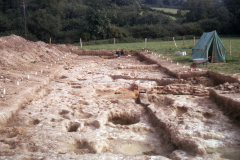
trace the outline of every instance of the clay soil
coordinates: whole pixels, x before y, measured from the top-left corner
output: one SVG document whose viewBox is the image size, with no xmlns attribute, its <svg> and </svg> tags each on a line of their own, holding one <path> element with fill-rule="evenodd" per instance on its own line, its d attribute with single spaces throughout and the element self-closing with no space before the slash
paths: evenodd
<svg viewBox="0 0 240 160">
<path fill-rule="evenodd" d="M 159 93 L 155 89 L 162 85 L 170 85 L 176 83 L 208 89 L 214 87 L 214 82 L 207 77 L 198 79 L 191 78 L 180 81 L 168 74 L 162 69 L 134 55 L 112 59 L 109 51 L 101 50 L 101 56 L 88 56 L 86 50 L 82 56 L 78 49 L 69 45 L 51 45 L 40 42 L 30 42 L 14 35 L 0 38 L 0 123 L 0 159 L 87 159 L 158 159 L 162 160 L 169 159 L 240 159 L 240 127 L 237 121 L 225 115 L 218 105 L 206 95 L 176 94 L 168 94 Z M 178 65 L 170 64 L 175 70 L 180 70 Z M 189 72 L 189 68 L 178 72 Z M 234 94 L 235 98 L 239 96 Z"/>
</svg>

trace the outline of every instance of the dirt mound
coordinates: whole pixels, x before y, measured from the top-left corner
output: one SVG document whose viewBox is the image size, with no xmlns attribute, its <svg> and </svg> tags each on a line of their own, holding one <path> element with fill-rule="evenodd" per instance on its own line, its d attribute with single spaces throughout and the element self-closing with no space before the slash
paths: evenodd
<svg viewBox="0 0 240 160">
<path fill-rule="evenodd" d="M 69 45 L 50 45 L 40 41 L 36 42 L 28 41 L 21 37 L 14 35 L 9 35 L 11 36 L 1 37 L 0 40 L 0 55 L 1 57 L 0 62 L 0 66 L 3 67 L 16 67 L 18 68 L 25 69 L 29 68 L 31 63 L 42 62 L 46 62 L 50 63 L 56 61 L 61 58 L 66 54 L 77 50 L 77 48 Z"/>
</svg>

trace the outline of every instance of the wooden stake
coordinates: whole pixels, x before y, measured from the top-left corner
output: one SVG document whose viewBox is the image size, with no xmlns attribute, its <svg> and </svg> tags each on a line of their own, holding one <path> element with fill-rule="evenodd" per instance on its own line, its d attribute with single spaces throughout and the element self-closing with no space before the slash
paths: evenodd
<svg viewBox="0 0 240 160">
<path fill-rule="evenodd" d="M 195 45 L 195 36 L 194 38 L 194 47 Z"/>
<path fill-rule="evenodd" d="M 177 47 L 174 37 L 173 38 L 174 44 L 176 48 L 177 48 Z"/>
<path fill-rule="evenodd" d="M 215 41 L 215 37 L 214 40 L 212 53 L 212 57 L 211 61 L 213 64 L 214 51 Z"/>
<path fill-rule="evenodd" d="M 183 36 L 183 45 L 185 48 L 185 36 Z"/>
<path fill-rule="evenodd" d="M 80 44 L 82 50 L 82 41 L 80 37 Z"/>
<path fill-rule="evenodd" d="M 114 41 L 113 50 L 115 47 L 115 39 L 114 37 Z"/>
<path fill-rule="evenodd" d="M 147 42 L 147 38 L 145 38 L 145 50 L 146 48 Z"/>
<path fill-rule="evenodd" d="M 50 39 L 50 45 L 51 43 L 51 37 Z"/>
<path fill-rule="evenodd" d="M 231 40 L 229 40 L 230 52 L 230 56 L 231 54 Z"/>
</svg>

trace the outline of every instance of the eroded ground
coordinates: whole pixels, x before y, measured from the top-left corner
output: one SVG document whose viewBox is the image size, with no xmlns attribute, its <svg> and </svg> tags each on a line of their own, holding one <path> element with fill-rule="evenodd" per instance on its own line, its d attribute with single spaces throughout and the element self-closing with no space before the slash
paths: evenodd
<svg viewBox="0 0 240 160">
<path fill-rule="evenodd" d="M 170 159 L 240 159 L 240 126 L 234 121 L 225 116 L 215 103 L 209 99 L 206 95 L 199 96 L 191 95 L 178 95 L 157 93 L 155 89 L 159 84 L 155 79 L 173 78 L 162 71 L 155 65 L 151 65 L 146 62 L 140 60 L 137 56 L 125 57 L 114 59 L 103 59 L 102 57 L 69 55 L 65 60 L 66 62 L 61 75 L 52 80 L 49 84 L 39 90 L 35 99 L 23 106 L 7 125 L 0 128 L 0 159 Z M 139 89 L 146 89 L 146 93 L 139 93 Z M 202 87 L 202 83 L 193 85 Z"/>
</svg>

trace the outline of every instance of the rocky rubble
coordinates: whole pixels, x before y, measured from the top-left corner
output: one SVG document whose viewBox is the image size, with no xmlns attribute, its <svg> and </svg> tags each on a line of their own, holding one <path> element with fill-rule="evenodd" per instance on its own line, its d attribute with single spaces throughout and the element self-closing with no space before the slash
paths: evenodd
<svg viewBox="0 0 240 160">
<path fill-rule="evenodd" d="M 226 82 L 226 83 L 218 85 L 219 86 L 214 87 L 214 89 L 219 90 L 223 91 L 221 92 L 222 94 L 235 93 L 240 93 L 240 84 L 238 83 L 230 83 Z"/>
<path fill-rule="evenodd" d="M 208 96 L 209 94 L 209 90 L 208 92 L 209 87 L 205 87 L 202 85 L 197 86 L 193 86 L 188 84 L 169 84 L 171 85 L 163 86 L 158 86 L 154 87 L 153 92 L 156 92 L 158 94 L 165 94 L 182 95 L 189 95 L 204 96 Z"/>
<path fill-rule="evenodd" d="M 201 76 L 202 77 L 192 77 L 187 79 L 188 82 L 192 82 L 190 83 L 194 85 L 197 84 L 203 84 L 203 85 L 212 87 L 215 86 L 214 83 L 215 82 L 211 79 L 210 78 Z"/>
</svg>

